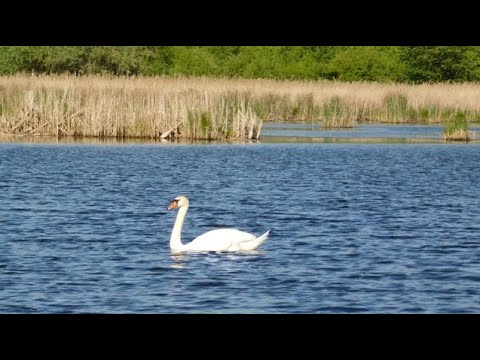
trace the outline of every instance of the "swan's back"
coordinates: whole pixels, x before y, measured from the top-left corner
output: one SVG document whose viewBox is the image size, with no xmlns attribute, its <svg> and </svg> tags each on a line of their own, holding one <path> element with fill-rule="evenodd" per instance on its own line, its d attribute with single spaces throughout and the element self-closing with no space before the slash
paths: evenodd
<svg viewBox="0 0 480 360">
<path fill-rule="evenodd" d="M 210 251 L 229 251 L 252 250 L 259 246 L 268 236 L 269 231 L 258 238 L 254 235 L 237 229 L 218 229 L 209 231 L 193 240 L 193 241 L 185 245 L 187 250 Z"/>
</svg>

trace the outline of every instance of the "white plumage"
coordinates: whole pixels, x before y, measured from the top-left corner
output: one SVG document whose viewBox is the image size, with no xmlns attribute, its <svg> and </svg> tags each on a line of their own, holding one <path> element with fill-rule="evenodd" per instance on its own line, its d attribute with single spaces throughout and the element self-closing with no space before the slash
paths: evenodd
<svg viewBox="0 0 480 360">
<path fill-rule="evenodd" d="M 227 228 L 223 229 L 218 229 L 209 231 L 191 241 L 190 243 L 182 244 L 181 239 L 181 233 L 184 221 L 189 205 L 189 201 L 187 197 L 183 196 L 179 196 L 174 199 L 167 209 L 170 210 L 177 208 L 179 209 L 170 240 L 170 246 L 171 250 L 176 252 L 185 251 L 250 251 L 255 249 L 268 238 L 270 230 L 266 231 L 264 234 L 258 237 L 252 234 L 240 230 Z"/>
</svg>

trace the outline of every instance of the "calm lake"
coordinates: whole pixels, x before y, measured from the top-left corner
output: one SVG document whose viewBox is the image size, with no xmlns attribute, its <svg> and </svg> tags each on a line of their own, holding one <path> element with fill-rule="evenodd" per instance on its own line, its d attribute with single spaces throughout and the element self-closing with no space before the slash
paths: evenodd
<svg viewBox="0 0 480 360">
<path fill-rule="evenodd" d="M 177 144 L 171 143 L 79 144 L 28 142 L 0 142 L 0 313 L 480 313 L 480 144 L 412 143 L 304 143 L 269 141 L 267 135 L 264 142 L 248 144 Z M 215 253 L 172 255 L 168 242 L 176 214 L 165 209 L 174 197 L 182 194 L 190 197 L 190 207 L 182 236 L 184 243 L 209 230 L 222 227 L 235 227 L 258 235 L 271 228 L 270 238 L 254 253 Z"/>
</svg>

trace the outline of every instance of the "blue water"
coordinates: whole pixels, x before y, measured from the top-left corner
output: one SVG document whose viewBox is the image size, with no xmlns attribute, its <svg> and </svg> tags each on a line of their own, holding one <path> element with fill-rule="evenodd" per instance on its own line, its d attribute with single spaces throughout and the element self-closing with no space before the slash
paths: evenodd
<svg viewBox="0 0 480 360">
<path fill-rule="evenodd" d="M 292 144 L 282 143 L 183 145 L 174 144 L 114 145 L 2 143 L 0 149 L 0 313 L 476 313 L 480 312 L 480 144 Z M 177 213 L 165 211 L 172 198 L 181 194 L 189 195 L 191 206 L 185 222 L 183 237 L 186 241 L 216 227 L 235 227 L 258 234 L 271 228 L 271 235 L 258 252 L 247 254 L 210 254 L 171 255 L 167 242 Z"/>
<path fill-rule="evenodd" d="M 288 123 L 265 123 L 262 128 L 262 135 L 264 139 L 279 137 L 284 137 L 328 139 L 374 139 L 378 138 L 382 139 L 401 140 L 427 140 L 431 142 L 435 140 L 443 140 L 443 125 L 397 124 L 399 125 L 369 124 L 360 124 L 352 128 L 338 129 L 333 129 L 325 128 L 317 122 L 313 123 L 300 123 L 296 124 Z M 474 135 L 474 140 L 480 139 L 480 127 L 477 125 L 470 125 L 469 129 Z"/>
</svg>

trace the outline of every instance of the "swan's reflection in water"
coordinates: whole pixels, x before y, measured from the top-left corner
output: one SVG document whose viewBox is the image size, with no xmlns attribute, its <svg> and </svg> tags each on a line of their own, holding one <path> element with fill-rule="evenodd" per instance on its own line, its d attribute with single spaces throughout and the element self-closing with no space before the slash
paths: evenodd
<svg viewBox="0 0 480 360">
<path fill-rule="evenodd" d="M 199 259 L 200 258 L 207 263 L 220 263 L 224 265 L 229 263 L 229 262 L 254 258 L 256 258 L 264 253 L 260 250 L 251 250 L 253 251 L 231 252 L 217 252 L 213 251 L 207 252 L 171 252 L 170 257 L 172 261 L 169 268 L 176 269 L 184 269 L 187 264 L 193 259 L 195 258 Z"/>
<path fill-rule="evenodd" d="M 181 269 L 185 268 L 185 264 L 189 261 L 190 256 L 184 253 L 176 252 L 172 252 L 170 256 L 172 260 L 171 265 L 170 263 L 170 268 L 175 269 Z"/>
</svg>

